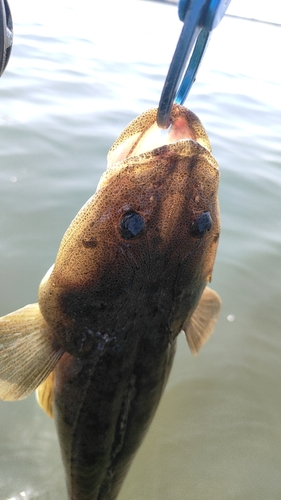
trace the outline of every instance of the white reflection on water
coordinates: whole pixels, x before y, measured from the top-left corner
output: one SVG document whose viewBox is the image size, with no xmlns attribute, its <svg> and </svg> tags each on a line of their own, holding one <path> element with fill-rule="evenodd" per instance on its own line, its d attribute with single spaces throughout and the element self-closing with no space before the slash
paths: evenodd
<svg viewBox="0 0 281 500">
<path fill-rule="evenodd" d="M 235 320 L 235 316 L 233 314 L 229 314 L 228 316 L 227 314 L 227 319 L 229 322 L 233 322 Z"/>
</svg>

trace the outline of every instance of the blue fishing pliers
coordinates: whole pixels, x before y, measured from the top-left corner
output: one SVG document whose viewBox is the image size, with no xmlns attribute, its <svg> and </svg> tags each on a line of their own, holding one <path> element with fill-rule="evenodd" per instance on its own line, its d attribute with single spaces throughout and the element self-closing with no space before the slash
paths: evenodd
<svg viewBox="0 0 281 500">
<path fill-rule="evenodd" d="M 162 128 L 168 128 L 170 113 L 173 102 L 182 104 L 186 98 L 189 91 L 193 83 L 201 60 L 205 51 L 211 32 L 220 22 L 231 0 L 179 0 L 179 18 L 184 24 L 168 73 L 161 96 L 159 104 L 157 120 L 158 126 Z M 7 0 L 0 0 L 0 76 L 2 76 L 10 57 L 12 48 L 13 38 L 13 23 L 10 8 Z M 182 74 L 189 59 L 189 63 L 183 78 Z"/>
<path fill-rule="evenodd" d="M 159 127 L 164 129 L 168 128 L 170 120 L 170 114 L 173 103 L 183 104 L 194 81 L 196 74 L 209 40 L 211 32 L 220 22 L 231 0 L 180 0 L 178 10 L 179 18 L 184 23 L 172 61 L 165 81 L 158 108 L 157 123 Z M 183 77 L 183 73 L 188 61 L 188 66 Z"/>
<path fill-rule="evenodd" d="M 1 77 L 6 67 L 9 60 L 12 48 L 13 38 L 13 25 L 11 13 L 7 0 L 0 0 L 0 75 Z"/>
</svg>

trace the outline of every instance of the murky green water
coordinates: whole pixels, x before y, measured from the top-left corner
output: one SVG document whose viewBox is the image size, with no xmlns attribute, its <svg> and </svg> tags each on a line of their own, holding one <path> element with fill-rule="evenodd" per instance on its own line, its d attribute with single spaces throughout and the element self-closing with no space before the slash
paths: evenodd
<svg viewBox="0 0 281 500">
<path fill-rule="evenodd" d="M 222 232 L 212 285 L 221 295 L 223 306 L 216 332 L 197 358 L 192 357 L 183 338 L 179 339 L 177 356 L 168 386 L 150 431 L 133 464 L 120 496 L 120 500 L 279 500 L 281 496 L 281 405 L 280 388 L 281 366 L 280 306 L 281 258 L 281 164 L 281 76 L 276 47 L 281 45 L 281 28 L 226 17 L 214 35 L 198 77 L 186 104 L 199 115 L 209 134 L 221 171 L 220 197 L 222 220 Z M 15 45 L 8 69 L 0 82 L 0 256 L 0 314 L 4 314 L 36 300 L 39 281 L 53 262 L 63 233 L 78 210 L 93 192 L 106 163 L 106 154 L 113 141 L 128 122 L 141 112 L 157 103 L 180 28 L 175 7 L 142 1 L 93 3 L 89 15 L 89 2 L 66 0 L 44 2 L 9 0 L 15 23 Z M 0 498 L 66 500 L 62 466 L 53 422 L 38 408 L 32 395 L 20 403 L 0 403 Z"/>
</svg>

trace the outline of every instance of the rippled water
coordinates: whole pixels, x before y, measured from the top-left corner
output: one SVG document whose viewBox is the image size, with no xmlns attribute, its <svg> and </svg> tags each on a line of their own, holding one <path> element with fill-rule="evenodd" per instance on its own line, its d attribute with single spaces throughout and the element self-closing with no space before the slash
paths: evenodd
<svg viewBox="0 0 281 500">
<path fill-rule="evenodd" d="M 207 130 L 221 169 L 220 197 L 222 221 L 222 232 L 212 285 L 221 295 L 223 307 L 215 333 L 198 357 L 192 358 L 183 338 L 179 339 L 177 356 L 168 386 L 150 431 L 134 462 L 120 495 L 120 500 L 229 500 L 279 500 L 281 496 L 281 438 L 280 413 L 281 339 L 280 335 L 281 229 L 280 209 L 281 173 L 280 163 L 281 143 L 281 75 L 277 50 L 281 41 L 281 27 L 227 17 L 215 32 L 196 82 L 186 104 L 199 115 Z M 43 2 L 10 0 L 15 26 L 15 43 L 8 69 L 0 82 L 0 163 L 0 298 L 0 313 L 5 314 L 36 299 L 39 281 L 54 260 L 62 236 L 74 215 L 94 190 L 106 163 L 106 154 L 115 138 L 129 121 L 149 107 L 157 105 L 164 80 L 180 29 L 175 7 L 142 1 L 93 3 L 90 12 L 87 0 L 66 0 Z M 66 498 L 63 472 L 53 423 L 37 406 L 32 395 L 21 403 L 0 403 L 0 500 L 11 498 L 62 500 Z"/>
</svg>

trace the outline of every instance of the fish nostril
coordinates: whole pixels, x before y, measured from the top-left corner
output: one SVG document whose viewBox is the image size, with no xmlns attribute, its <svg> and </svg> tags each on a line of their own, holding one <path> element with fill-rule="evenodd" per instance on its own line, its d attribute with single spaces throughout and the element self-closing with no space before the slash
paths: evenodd
<svg viewBox="0 0 281 500">
<path fill-rule="evenodd" d="M 190 229 L 192 236 L 196 238 L 201 238 L 211 229 L 212 225 L 212 219 L 210 213 L 211 212 L 204 212 L 198 216 L 192 221 Z"/>
<path fill-rule="evenodd" d="M 122 238 L 128 240 L 135 239 L 139 237 L 143 234 L 145 227 L 145 222 L 142 216 L 136 212 L 130 211 L 123 216 L 120 222 L 120 231 Z"/>
</svg>

